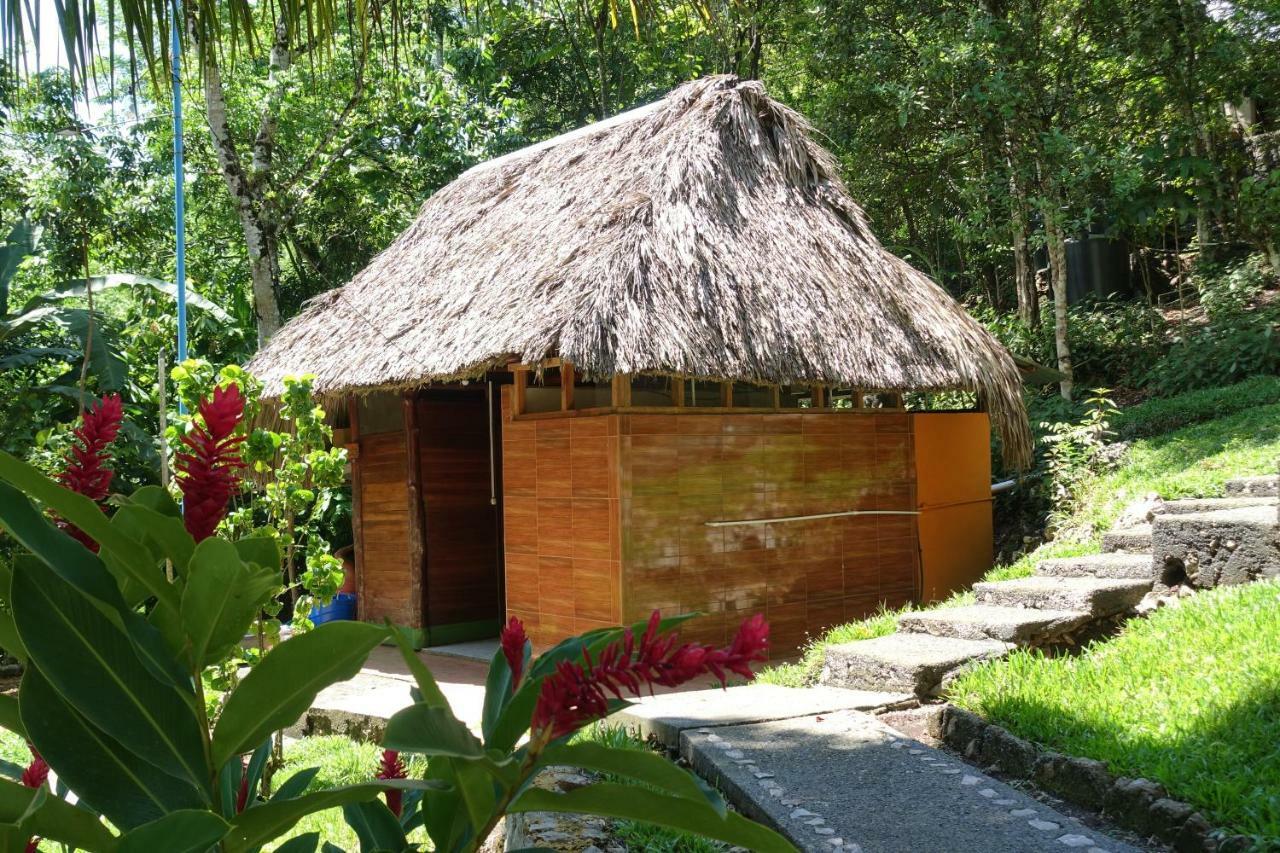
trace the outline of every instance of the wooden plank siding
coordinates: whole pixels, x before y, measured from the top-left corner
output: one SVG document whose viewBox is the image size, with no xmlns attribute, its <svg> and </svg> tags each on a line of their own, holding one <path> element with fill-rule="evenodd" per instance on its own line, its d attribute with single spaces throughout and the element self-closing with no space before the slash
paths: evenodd
<svg viewBox="0 0 1280 853">
<path fill-rule="evenodd" d="M 421 597 L 411 593 L 418 572 L 410 553 L 411 500 L 408 491 L 409 471 L 405 432 L 394 432 L 371 435 L 358 435 L 356 465 L 358 471 L 359 507 L 357 554 L 360 618 L 369 621 L 380 622 L 385 618 L 412 628 L 421 628 Z"/>
</svg>

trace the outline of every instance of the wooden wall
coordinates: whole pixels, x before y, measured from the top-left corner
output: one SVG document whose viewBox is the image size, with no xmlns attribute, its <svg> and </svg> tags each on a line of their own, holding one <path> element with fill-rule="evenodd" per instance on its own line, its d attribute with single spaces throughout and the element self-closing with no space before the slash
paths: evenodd
<svg viewBox="0 0 1280 853">
<path fill-rule="evenodd" d="M 502 387 L 503 425 L 503 504 L 507 613 L 521 618 L 535 646 L 544 647 L 574 633 L 618 624 L 621 615 L 617 416 L 555 418 L 511 421 L 511 386 Z"/>
<path fill-rule="evenodd" d="M 861 509 L 913 511 L 916 507 L 910 417 L 904 413 L 797 412 L 765 414 L 631 414 L 619 416 L 622 499 L 623 619 L 639 619 L 656 607 L 666 612 L 701 611 L 710 615 L 691 623 L 684 633 L 703 642 L 725 643 L 742 619 L 762 610 L 770 622 L 775 654 L 788 657 L 801 647 L 808 635 L 873 612 L 882 602 L 893 607 L 912 600 L 918 592 L 919 559 L 914 516 L 865 516 L 726 527 L 707 527 L 704 522 L 770 518 Z"/>
<path fill-rule="evenodd" d="M 357 436 L 347 449 L 352 450 L 354 512 L 357 536 L 358 596 L 359 615 L 362 620 L 380 622 L 386 617 L 401 625 L 417 628 L 422 624 L 421 597 L 416 584 L 409 540 L 411 499 L 409 492 L 409 472 L 404 431 Z"/>
<path fill-rule="evenodd" d="M 656 607 L 669 614 L 696 610 L 709 614 L 686 627 L 684 635 L 707 642 L 725 642 L 742 619 L 762 610 L 771 622 L 776 656 L 791 656 L 811 633 L 871 613 L 883 603 L 894 607 L 918 597 L 919 557 L 914 516 L 857 517 L 712 528 L 704 523 L 863 509 L 914 510 L 916 506 L 911 418 L 904 413 L 795 412 L 763 414 L 610 414 L 512 419 L 505 388 L 503 451 L 506 600 L 507 614 L 521 617 L 538 647 L 593 627 L 643 619 Z"/>
</svg>

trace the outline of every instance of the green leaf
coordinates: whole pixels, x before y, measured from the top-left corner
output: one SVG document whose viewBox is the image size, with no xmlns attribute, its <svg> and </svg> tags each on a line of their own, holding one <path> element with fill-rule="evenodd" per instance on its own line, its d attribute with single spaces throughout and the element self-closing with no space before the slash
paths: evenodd
<svg viewBox="0 0 1280 853">
<path fill-rule="evenodd" d="M 642 788 L 610 783 L 598 783 L 561 794 L 534 787 L 527 788 L 510 806 L 509 812 L 551 812 L 584 814 L 649 823 L 699 835 L 763 853 L 790 853 L 797 849 L 780 835 L 731 811 L 722 817 L 710 805 L 683 798 L 652 792 Z"/>
<path fill-rule="evenodd" d="M 226 835 L 231 826 L 223 818 L 211 812 L 202 810 L 178 810 L 170 813 L 159 819 L 133 829 L 121 838 L 117 853 L 153 853 L 160 850 L 169 853 L 204 853 Z"/>
<path fill-rule="evenodd" d="M 500 647 L 493 655 L 486 677 L 482 715 L 481 730 L 486 741 L 490 738 L 501 716 L 502 712 L 512 697 L 512 671 L 503 651 Z M 526 641 L 524 651 L 527 669 L 530 643 Z"/>
<path fill-rule="evenodd" d="M 343 813 L 346 823 L 356 834 L 361 846 L 362 853 L 373 853 L 377 851 L 389 851 L 396 853 L 408 849 L 408 841 L 398 819 L 381 799 L 375 798 L 367 801 L 352 803 L 343 806 Z"/>
<path fill-rule="evenodd" d="M 181 601 L 181 621 L 188 638 L 186 657 L 191 671 L 196 672 L 223 659 L 241 642 L 271 591 L 278 586 L 277 570 L 250 565 L 243 562 L 238 551 L 230 542 L 211 536 L 196 546 L 187 567 L 186 582 Z"/>
<path fill-rule="evenodd" d="M 275 848 L 275 853 L 313 853 L 320 841 L 319 832 L 311 832 L 294 837 Z"/>
<path fill-rule="evenodd" d="M 88 598 L 53 572 L 32 570 L 26 563 L 17 563 L 13 580 L 13 606 L 18 630 L 32 661 L 70 705 L 126 748 L 170 774 L 205 789 L 213 776 L 205 760 L 199 722 L 190 696 L 184 697 L 174 685 L 159 681 L 140 658 L 131 639 L 102 613 Z M 31 729 L 31 717 L 24 711 L 23 720 Z"/>
<path fill-rule="evenodd" d="M 414 651 L 409 636 L 409 630 L 388 624 L 393 638 L 401 652 L 402 656 L 415 679 L 423 703 L 435 707 L 449 707 L 448 701 L 440 689 L 431 672 Z"/>
<path fill-rule="evenodd" d="M 271 732 L 288 727 L 308 709 L 319 691 L 328 685 L 351 678 L 358 673 L 371 650 L 388 636 L 385 627 L 365 623 L 344 621 L 326 623 L 305 634 L 295 636 L 275 647 L 263 657 L 228 698 L 213 735 L 213 763 L 219 767 L 232 755 L 242 753 L 252 748 Z"/>
<path fill-rule="evenodd" d="M 434 707 L 421 702 L 398 711 L 388 722 L 382 741 L 384 747 L 400 751 L 433 756 L 438 755 L 472 759 L 484 757 L 484 746 L 447 707 Z"/>
<path fill-rule="evenodd" d="M 0 450 L 0 478 L 16 487 L 83 531 L 106 551 L 113 551 L 120 559 L 123 567 L 164 605 L 177 609 L 177 594 L 137 542 L 113 527 L 108 519 L 94 502 L 53 482 L 34 468 Z M 23 537 L 36 533 L 24 525 L 21 532 L 10 528 L 8 519 L 14 503 L 12 489 L 0 492 L 0 522 L 29 550 L 40 555 Z"/>
<path fill-rule="evenodd" d="M 596 743 L 583 742 L 574 744 L 560 743 L 549 746 L 540 757 L 540 764 L 547 766 L 558 765 L 573 766 L 588 770 L 615 775 L 650 785 L 666 793 L 709 806 L 722 818 L 727 814 L 727 806 L 722 797 L 711 788 L 703 784 L 693 775 L 657 753 L 638 750 L 613 749 Z"/>
<path fill-rule="evenodd" d="M 279 546 L 275 539 L 264 536 L 251 535 L 238 539 L 233 543 L 241 558 L 245 562 L 278 571 L 281 565 L 282 557 Z"/>
<path fill-rule="evenodd" d="M 121 503 L 121 505 L 139 505 L 158 512 L 163 515 L 173 518 L 181 519 L 182 515 L 181 508 L 174 500 L 168 491 L 161 486 L 147 485 L 139 488 Z"/>
<path fill-rule="evenodd" d="M 25 665 L 28 657 L 25 647 L 18 634 L 12 611 L 11 587 L 12 583 L 12 567 L 4 561 L 0 559 L 0 647 Z M 14 557 L 14 562 L 35 559 L 28 555 L 20 554 Z"/>
<path fill-rule="evenodd" d="M 25 728 L 21 720 L 18 697 L 12 694 L 0 694 L 0 727 L 19 735 L 28 740 Z"/>
<path fill-rule="evenodd" d="M 177 780 L 126 748 L 92 724 L 60 695 L 37 668 L 31 667 L 24 675 L 19 692 L 20 709 L 31 741 L 67 785 L 88 805 L 105 815 L 116 825 L 127 830 L 159 818 L 169 811 L 188 808 L 202 808 L 207 803 L 194 787 Z"/>
<path fill-rule="evenodd" d="M 171 560 L 176 576 L 183 576 L 196 544 L 194 539 L 186 530 L 181 518 L 173 517 L 155 509 L 141 505 L 129 504 L 118 508 L 111 521 L 113 525 L 131 539 L 148 547 L 152 570 L 157 577 L 164 578 L 162 564 L 165 559 Z M 129 579 L 153 596 L 155 591 L 130 575 Z M 129 572 L 129 565 L 121 566 L 124 571 Z M 115 553 L 108 550 L 109 556 Z"/>
<path fill-rule="evenodd" d="M 28 812 L 39 791 L 12 782 L 0 780 L 0 823 L 16 824 L 26 816 L 26 825 L 34 834 L 87 851 L 113 851 L 118 841 L 93 813 L 54 796 L 46 796 L 37 809 Z"/>
<path fill-rule="evenodd" d="M 311 767 L 300 770 L 283 783 L 279 787 L 271 797 L 272 802 L 295 798 L 304 792 L 318 774 L 320 767 Z"/>
<path fill-rule="evenodd" d="M 128 273 L 119 273 L 67 280 L 36 298 L 41 302 L 53 302 L 69 298 L 84 297 L 90 285 L 94 293 L 121 287 L 134 288 L 146 287 L 173 298 L 177 297 L 177 287 L 176 283 Z M 232 317 L 216 304 L 196 293 L 188 285 L 185 296 L 188 305 L 207 311 L 222 323 L 233 323 Z"/>
<path fill-rule="evenodd" d="M 371 800 L 387 787 L 431 787 L 431 783 L 400 780 L 402 784 L 396 785 L 374 782 L 325 790 L 286 800 L 268 802 L 242 812 L 232 820 L 232 829 L 223 842 L 228 853 L 251 850 L 282 835 L 295 825 L 302 817 L 315 812 L 352 803 Z"/>
</svg>

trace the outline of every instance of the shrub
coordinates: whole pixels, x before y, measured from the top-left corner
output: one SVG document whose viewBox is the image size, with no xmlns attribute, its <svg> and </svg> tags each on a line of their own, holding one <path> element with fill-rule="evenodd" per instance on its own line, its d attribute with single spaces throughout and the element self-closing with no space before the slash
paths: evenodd
<svg viewBox="0 0 1280 853">
<path fill-rule="evenodd" d="M 1280 402 L 1280 377 L 1272 375 L 1260 375 L 1223 387 L 1208 388 L 1183 393 L 1172 397 L 1152 399 L 1123 409 L 1113 419 L 1113 427 L 1121 440 L 1130 440 L 1158 435 L 1192 424 L 1210 420 L 1252 408 Z"/>
</svg>

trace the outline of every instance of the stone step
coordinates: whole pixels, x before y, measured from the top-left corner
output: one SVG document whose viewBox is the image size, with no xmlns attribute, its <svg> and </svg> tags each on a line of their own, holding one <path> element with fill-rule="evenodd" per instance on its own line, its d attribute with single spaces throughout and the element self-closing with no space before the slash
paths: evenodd
<svg viewBox="0 0 1280 853">
<path fill-rule="evenodd" d="M 1032 641 L 1052 638 L 1077 628 L 1090 620 L 1089 614 L 1081 611 L 1041 610 L 980 604 L 960 607 L 946 607 L 923 611 L 906 613 L 898 618 L 899 631 L 970 640 L 997 640 L 1009 643 L 1025 644 Z"/>
<path fill-rule="evenodd" d="M 1167 514 L 1178 515 L 1182 514 L 1211 512 L 1260 506 L 1266 506 L 1277 507 L 1277 501 L 1276 497 L 1258 496 L 1243 496 L 1241 497 L 1213 498 L 1192 498 L 1164 502 L 1157 514 Z"/>
<path fill-rule="evenodd" d="M 925 698 L 937 694 L 947 678 L 972 661 L 1000 657 L 1013 648 L 1010 644 L 993 640 L 975 640 L 933 636 L 925 633 L 898 633 L 886 636 L 827 647 L 821 678 L 821 684 L 849 689 L 906 692 Z"/>
<path fill-rule="evenodd" d="M 1161 566 L 1159 581 L 1164 587 L 1186 583 L 1205 588 L 1221 585 L 1231 585 L 1280 576 L 1280 526 L 1275 505 L 1260 505 L 1212 512 L 1159 516 L 1154 523 L 1153 550 Z"/>
<path fill-rule="evenodd" d="M 978 603 L 1002 606 L 1087 612 L 1094 619 L 1122 612 L 1136 605 L 1153 586 L 1153 580 L 1081 577 L 1057 577 L 1034 576 L 1020 579 L 975 584 L 973 589 Z"/>
<path fill-rule="evenodd" d="M 1150 579 L 1155 574 L 1152 554 L 1143 553 L 1114 552 L 1073 557 L 1047 559 L 1037 564 L 1036 573 L 1041 576 L 1062 577 L 1090 577 L 1105 578 Z"/>
<path fill-rule="evenodd" d="M 1104 534 L 1102 542 L 1102 551 L 1107 552 L 1114 552 L 1121 551 L 1133 553 L 1150 553 L 1152 528 L 1150 524 L 1143 524 L 1128 528 L 1119 528 L 1108 531 Z"/>
<path fill-rule="evenodd" d="M 1280 496 L 1280 475 L 1266 475 L 1233 479 L 1226 482 L 1225 493 L 1228 497 L 1255 496 Z"/>
</svg>

